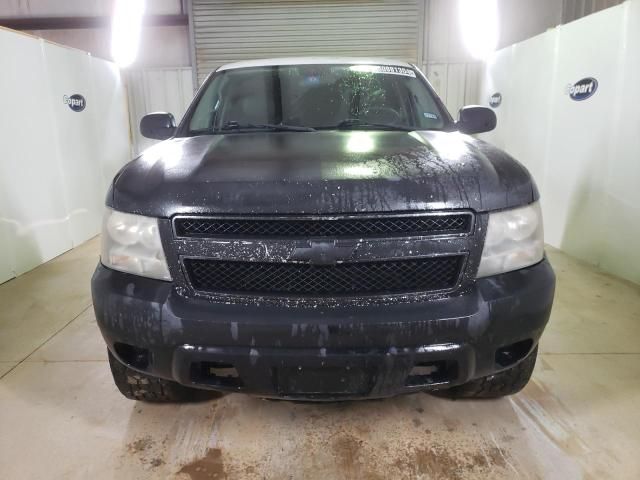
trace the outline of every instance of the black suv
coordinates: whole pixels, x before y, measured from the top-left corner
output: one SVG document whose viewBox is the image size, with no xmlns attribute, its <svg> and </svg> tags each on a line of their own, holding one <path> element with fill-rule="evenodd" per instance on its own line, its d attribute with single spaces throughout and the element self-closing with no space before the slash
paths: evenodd
<svg viewBox="0 0 640 480">
<path fill-rule="evenodd" d="M 106 200 L 101 260 L 91 282 L 96 317 L 106 342 L 115 383 L 127 398 L 151 401 L 187 401 L 197 389 L 243 392 L 271 398 L 314 400 L 375 398 L 427 389 L 448 397 L 492 397 L 516 393 L 528 382 L 534 368 L 538 341 L 550 315 L 556 278 L 544 254 L 542 222 L 536 186 L 525 168 L 503 152 L 468 135 L 494 129 L 497 119 L 490 108 L 464 107 L 455 123 L 421 72 L 412 65 L 394 61 L 305 58 L 236 63 L 219 68 L 204 83 L 178 127 L 169 113 L 145 115 L 140 126 L 144 136 L 164 140 L 125 166 L 114 179 Z"/>
</svg>

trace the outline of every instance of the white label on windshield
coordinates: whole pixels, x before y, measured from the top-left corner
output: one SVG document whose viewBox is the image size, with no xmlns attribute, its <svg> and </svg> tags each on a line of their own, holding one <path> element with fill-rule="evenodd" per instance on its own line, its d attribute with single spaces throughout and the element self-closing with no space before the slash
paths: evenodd
<svg viewBox="0 0 640 480">
<path fill-rule="evenodd" d="M 416 78 L 415 71 L 409 68 L 397 66 L 379 65 L 354 65 L 350 67 L 350 70 L 354 71 L 372 73 L 399 75 L 411 77 Z"/>
</svg>

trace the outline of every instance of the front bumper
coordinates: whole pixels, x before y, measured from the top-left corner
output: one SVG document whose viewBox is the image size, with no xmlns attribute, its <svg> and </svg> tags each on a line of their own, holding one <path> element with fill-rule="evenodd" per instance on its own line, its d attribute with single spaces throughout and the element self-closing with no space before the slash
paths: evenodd
<svg viewBox="0 0 640 480">
<path fill-rule="evenodd" d="M 210 300 L 184 297 L 169 283 L 117 272 L 98 265 L 92 281 L 94 307 L 98 324 L 109 348 L 120 361 L 147 374 L 175 381 L 191 387 L 245 392 L 267 397 L 326 400 L 383 397 L 419 390 L 445 388 L 498 372 L 511 366 L 497 360 L 497 352 L 512 344 L 525 345 L 527 350 L 514 363 L 522 359 L 535 347 L 549 318 L 554 294 L 555 276 L 546 259 L 537 265 L 517 271 L 478 280 L 462 293 L 434 297 L 426 301 L 369 305 L 327 306 L 290 306 L 255 303 L 244 305 L 217 303 Z"/>
</svg>

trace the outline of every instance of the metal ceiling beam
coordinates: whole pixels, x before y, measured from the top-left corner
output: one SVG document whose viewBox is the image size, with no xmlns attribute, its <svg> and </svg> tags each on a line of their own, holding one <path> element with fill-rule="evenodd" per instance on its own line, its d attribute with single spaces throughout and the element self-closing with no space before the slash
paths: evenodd
<svg viewBox="0 0 640 480">
<path fill-rule="evenodd" d="M 33 30 L 89 29 L 92 28 L 107 28 L 111 26 L 111 16 L 85 16 L 83 17 L 10 17 L 0 18 L 0 26 L 20 31 Z M 143 26 L 184 26 L 188 25 L 188 15 L 146 15 L 143 18 Z"/>
</svg>

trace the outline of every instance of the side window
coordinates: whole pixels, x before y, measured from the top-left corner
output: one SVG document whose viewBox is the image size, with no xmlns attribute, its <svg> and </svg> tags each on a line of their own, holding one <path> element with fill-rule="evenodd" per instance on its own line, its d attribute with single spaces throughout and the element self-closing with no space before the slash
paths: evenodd
<svg viewBox="0 0 640 480">
<path fill-rule="evenodd" d="M 220 85 L 223 83 L 226 76 L 223 74 L 214 80 L 212 85 L 207 89 L 201 98 L 191 118 L 189 125 L 189 131 L 202 131 L 211 129 L 213 120 L 214 120 L 216 111 L 219 107 L 219 99 Z"/>
<path fill-rule="evenodd" d="M 416 81 L 406 82 L 407 88 L 407 95 L 411 102 L 417 118 L 417 126 L 424 129 L 441 129 L 444 125 L 444 119 L 440 116 L 440 111 L 435 102 L 424 85 L 420 82 Z"/>
</svg>

